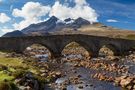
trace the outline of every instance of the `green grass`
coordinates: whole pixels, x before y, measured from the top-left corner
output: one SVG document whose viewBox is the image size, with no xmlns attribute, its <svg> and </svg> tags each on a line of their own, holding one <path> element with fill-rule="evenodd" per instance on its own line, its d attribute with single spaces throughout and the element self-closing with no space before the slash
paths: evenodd
<svg viewBox="0 0 135 90">
<path fill-rule="evenodd" d="M 4 53 L 1 53 L 0 51 L 0 68 L 1 66 L 0 71 L 0 83 L 6 81 L 4 80 L 14 82 L 14 79 L 17 78 L 22 77 L 22 75 L 23 75 L 27 72 L 31 72 L 35 74 L 39 74 L 40 72 L 39 73 L 39 68 L 32 66 L 34 65 L 30 62 L 26 62 L 29 60 L 23 60 L 23 58 L 14 58 L 10 57 L 10 58 L 5 56 L 8 54 Z"/>
<path fill-rule="evenodd" d="M 10 72 L 14 72 L 17 71 L 13 68 L 9 67 L 8 69 Z"/>
<path fill-rule="evenodd" d="M 22 60 L 18 58 L 9 58 L 2 56 L 0 56 L 0 65 L 2 65 L 8 68 L 7 70 L 1 70 L 0 73 L 0 82 L 3 82 L 5 80 L 10 81 L 14 79 L 16 77 L 9 75 L 7 74 L 11 72 L 12 73 L 16 71 L 14 68 L 14 67 L 26 67 L 26 66 L 23 62 L 22 64 Z M 22 68 L 22 69 L 23 69 L 24 68 Z"/>
<path fill-rule="evenodd" d="M 25 63 L 23 58 L 18 58 L 6 57 L 7 53 L 0 52 L 0 90 L 19 90 L 14 83 L 14 81 L 16 78 L 23 77 L 24 74 L 30 71 L 31 72 L 35 74 L 36 74 L 40 73 L 38 71 L 40 70 L 36 67 L 34 67 L 32 63 L 28 62 L 27 61 L 26 59 Z M 11 83 L 8 83 L 9 82 Z"/>
<path fill-rule="evenodd" d="M 27 66 L 23 63 L 21 62 L 23 61 L 17 58 L 12 58 L 0 57 L 0 63 L 1 65 L 12 66 L 20 66 L 24 67 Z"/>
<path fill-rule="evenodd" d="M 13 76 L 9 76 L 6 72 L 9 72 L 7 71 L 0 71 L 0 82 L 4 81 L 5 80 L 10 81 L 14 79 L 14 77 Z"/>
</svg>

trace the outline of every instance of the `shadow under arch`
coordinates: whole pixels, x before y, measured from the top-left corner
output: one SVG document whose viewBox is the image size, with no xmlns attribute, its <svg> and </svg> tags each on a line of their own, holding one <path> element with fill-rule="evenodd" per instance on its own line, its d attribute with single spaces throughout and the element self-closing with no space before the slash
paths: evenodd
<svg viewBox="0 0 135 90">
<path fill-rule="evenodd" d="M 115 56 L 119 56 L 120 55 L 120 51 L 118 47 L 114 44 L 104 44 L 99 48 L 101 49 L 105 47 L 106 48 L 110 49 L 113 53 L 112 55 Z M 100 49 L 99 52 L 100 54 Z"/>
<path fill-rule="evenodd" d="M 61 50 L 61 55 L 63 51 L 68 45 L 72 44 L 70 43 L 75 43 L 79 45 L 79 46 L 84 48 L 86 52 L 87 51 L 88 52 L 88 56 L 91 57 L 97 57 L 98 53 L 94 52 L 97 50 L 95 50 L 96 48 L 94 44 L 92 42 L 90 45 L 86 43 L 83 41 L 70 41 L 68 42 L 63 46 Z M 84 53 L 83 51 L 82 53 Z"/>
</svg>

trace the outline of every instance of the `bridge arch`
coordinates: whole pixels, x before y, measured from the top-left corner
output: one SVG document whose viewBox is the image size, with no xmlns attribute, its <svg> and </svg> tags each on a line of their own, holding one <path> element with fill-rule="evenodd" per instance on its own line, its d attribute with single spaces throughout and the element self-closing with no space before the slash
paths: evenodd
<svg viewBox="0 0 135 90">
<path fill-rule="evenodd" d="M 43 47 L 46 48 L 49 53 L 49 55 L 52 59 L 54 54 L 53 53 L 53 48 L 49 47 L 49 45 L 42 43 L 38 43 L 30 42 L 28 43 L 24 43 L 20 45 L 20 49 L 17 49 L 16 52 L 23 53 L 24 53 L 25 50 L 29 47 L 33 46 L 34 45 L 38 45 Z"/>
<path fill-rule="evenodd" d="M 70 45 L 72 43 L 76 43 L 80 46 L 82 47 L 87 51 L 89 56 L 92 57 L 97 57 L 98 55 L 98 51 L 97 46 L 96 48 L 93 42 L 90 43 L 90 44 L 83 41 L 79 41 L 73 40 L 75 41 L 69 41 L 64 44 L 61 49 L 61 55 L 62 53 L 62 52 L 66 46 Z"/>
<path fill-rule="evenodd" d="M 90 57 L 89 52 L 82 46 L 76 42 L 72 42 L 68 44 L 64 47 L 64 48 L 61 53 L 62 55 L 63 56 L 69 58 L 67 57 L 71 58 L 74 58 L 83 59 L 87 57 L 87 58 Z"/>
<path fill-rule="evenodd" d="M 50 50 L 46 49 L 48 48 L 40 44 L 32 44 L 32 45 L 27 47 L 23 52 L 25 55 L 30 56 L 42 56 L 40 55 L 44 56 L 43 55 L 47 57 L 47 58 L 51 58 L 51 54 Z"/>
<path fill-rule="evenodd" d="M 116 56 L 120 55 L 120 49 L 117 45 L 110 43 L 106 43 L 108 44 L 102 44 L 100 47 L 99 54 L 100 52 L 100 50 L 103 48 L 107 48 L 108 50 L 109 51 L 105 51 L 109 54 L 107 55 L 112 55 Z M 111 50 L 111 54 L 110 52 Z"/>
</svg>

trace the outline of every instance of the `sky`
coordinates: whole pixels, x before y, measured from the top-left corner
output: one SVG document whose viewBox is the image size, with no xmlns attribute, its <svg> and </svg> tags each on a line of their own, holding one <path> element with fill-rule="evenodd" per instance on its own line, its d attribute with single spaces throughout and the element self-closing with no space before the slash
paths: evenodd
<svg viewBox="0 0 135 90">
<path fill-rule="evenodd" d="M 67 18 L 77 19 L 79 17 L 86 19 L 92 23 L 95 22 L 100 22 L 106 25 L 111 26 L 118 28 L 131 30 L 135 30 L 135 0 L 0 0 L 0 36 L 8 32 L 10 32 L 16 30 L 21 30 L 29 25 L 34 23 L 34 24 L 45 21 L 52 16 L 56 16 L 58 18 L 62 21 Z"/>
</svg>

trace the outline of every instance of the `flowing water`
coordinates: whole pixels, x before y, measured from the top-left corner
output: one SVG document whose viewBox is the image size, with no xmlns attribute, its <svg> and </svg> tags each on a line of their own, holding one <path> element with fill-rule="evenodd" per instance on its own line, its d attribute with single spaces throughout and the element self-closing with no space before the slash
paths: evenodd
<svg viewBox="0 0 135 90">
<path fill-rule="evenodd" d="M 74 71 L 78 72 L 76 73 L 75 73 L 71 71 L 68 72 L 71 74 L 67 74 L 65 77 L 59 78 L 55 81 L 57 82 L 55 82 L 57 87 L 56 86 L 56 90 L 60 90 L 59 88 L 62 83 L 67 80 L 68 80 L 69 77 L 77 76 L 80 75 L 81 77 L 80 76 L 80 81 L 83 83 L 79 84 L 75 84 L 77 85 L 73 84 L 69 84 L 67 87 L 67 90 L 121 90 L 121 88 L 119 87 L 114 86 L 113 83 L 102 81 L 101 81 L 91 78 L 90 77 L 91 74 L 95 73 L 95 71 L 81 67 L 77 68 L 75 68 Z M 71 70 L 69 69 L 73 67 L 71 63 L 67 63 L 65 66 L 65 68 L 69 68 L 67 69 Z M 80 86 L 84 88 L 83 89 L 79 89 Z"/>
<path fill-rule="evenodd" d="M 62 71 L 66 72 L 65 76 L 57 79 L 54 83 L 55 83 L 54 86 L 51 86 L 45 90 L 62 90 L 60 89 L 62 84 L 63 82 L 64 84 L 64 82 L 69 80 L 70 77 L 78 76 L 79 74 L 79 81 L 82 83 L 76 84 L 69 83 L 66 88 L 68 90 L 122 90 L 122 88 L 121 87 L 117 87 L 112 84 L 114 83 L 103 81 L 99 81 L 98 79 L 94 79 L 90 77 L 93 74 L 97 73 L 97 71 L 90 69 L 82 67 L 78 67 L 74 68 L 73 64 L 75 63 L 72 62 L 65 62 L 67 63 L 63 63 L 62 70 Z M 121 65 L 129 67 L 129 73 L 133 75 L 135 74 L 135 62 L 132 62 L 132 60 L 128 60 L 128 58 L 124 58 L 124 60 L 123 61 L 118 63 L 119 64 L 123 64 Z M 64 54 L 62 60 L 65 59 L 69 59 L 67 60 L 74 59 L 79 59 L 83 60 L 84 56 L 83 56 L 80 54 Z M 36 54 L 38 55 L 33 56 L 39 60 L 37 61 L 44 62 L 49 62 L 49 55 L 47 54 Z M 100 56 L 102 57 L 98 58 L 101 60 L 105 60 L 104 54 L 101 53 Z M 97 58 L 94 58 L 91 60 L 96 61 L 97 59 Z M 109 74 L 113 76 L 113 74 L 110 74 L 109 72 Z M 41 52 L 44 50 L 39 51 Z M 104 72 L 106 71 L 101 71 Z M 125 72 L 124 74 L 126 74 Z"/>
<path fill-rule="evenodd" d="M 67 62 L 68 63 L 64 63 L 63 67 L 64 65 L 63 70 L 64 70 L 68 72 L 66 76 L 64 77 L 58 78 L 55 82 L 55 86 L 52 88 L 55 88 L 55 90 L 61 90 L 60 88 L 62 83 L 65 81 L 66 81 L 71 77 L 80 75 L 81 76 L 80 78 L 80 82 L 83 82 L 80 84 L 71 84 L 67 85 L 67 88 L 65 89 L 70 90 L 121 90 L 121 88 L 119 87 L 114 86 L 113 83 L 102 81 L 100 81 L 96 79 L 90 78 L 90 75 L 94 73 L 97 73 L 93 70 L 82 67 L 74 68 L 73 72 L 72 70 L 71 70 L 73 67 L 73 63 Z M 34 56 L 41 59 L 39 60 L 42 62 L 47 62 L 48 60 L 48 55 L 46 54 L 44 55 L 38 55 Z M 81 59 L 83 58 L 80 54 L 78 55 L 69 55 L 64 57 L 63 59 L 65 58 L 74 59 L 72 58 L 77 58 Z M 84 87 L 80 89 L 79 87 L 81 87 L 79 86 Z M 74 72 L 75 70 L 76 72 L 75 74 Z M 49 89 L 47 90 L 51 90 L 53 89 Z"/>
</svg>

